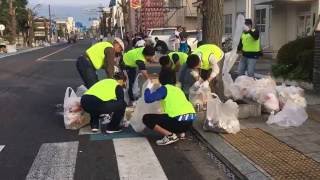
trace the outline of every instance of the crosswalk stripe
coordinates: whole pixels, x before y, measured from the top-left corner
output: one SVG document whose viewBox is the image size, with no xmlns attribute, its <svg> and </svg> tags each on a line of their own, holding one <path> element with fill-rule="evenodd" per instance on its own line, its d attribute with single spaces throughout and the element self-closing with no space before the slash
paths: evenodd
<svg viewBox="0 0 320 180">
<path fill-rule="evenodd" d="M 5 145 L 0 145 L 0 152 L 4 149 Z"/>
<path fill-rule="evenodd" d="M 52 143 L 48 143 L 42 144 L 36 157 L 32 165 L 26 178 L 26 180 L 51 179 L 73 180 L 76 162 L 78 147 L 79 143 L 77 140 L 72 142 Z"/>
<path fill-rule="evenodd" d="M 120 180 L 142 180 L 140 179 L 149 180 L 166 180 L 168 179 L 163 170 L 151 146 L 146 138 L 133 138 L 113 139 L 114 147 L 115 149 L 118 166 Z"/>
</svg>

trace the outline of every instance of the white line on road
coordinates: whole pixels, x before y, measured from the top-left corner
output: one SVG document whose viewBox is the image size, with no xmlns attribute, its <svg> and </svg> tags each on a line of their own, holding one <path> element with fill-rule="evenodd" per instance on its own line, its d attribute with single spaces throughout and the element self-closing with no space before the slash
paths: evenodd
<svg viewBox="0 0 320 180">
<path fill-rule="evenodd" d="M 52 143 L 48 143 L 42 144 L 36 157 L 32 165 L 26 178 L 26 180 L 50 179 L 73 180 L 75 169 L 77 155 L 78 147 L 79 142 L 75 141 L 74 142 Z"/>
<path fill-rule="evenodd" d="M 4 149 L 5 145 L 0 145 L 0 152 Z"/>
<path fill-rule="evenodd" d="M 69 45 L 69 46 L 62 48 L 54 52 L 44 56 L 37 59 L 36 61 L 41 61 L 46 58 L 58 53 L 72 46 L 73 45 Z"/>
<path fill-rule="evenodd" d="M 118 166 L 120 180 L 167 180 L 167 178 L 160 164 L 147 139 L 145 138 L 125 138 L 121 139 L 113 139 L 116 155 Z"/>
</svg>

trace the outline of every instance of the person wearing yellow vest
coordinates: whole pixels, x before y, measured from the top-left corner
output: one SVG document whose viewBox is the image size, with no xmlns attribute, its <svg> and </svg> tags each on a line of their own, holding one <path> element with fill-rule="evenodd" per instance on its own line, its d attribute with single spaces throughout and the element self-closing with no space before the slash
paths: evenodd
<svg viewBox="0 0 320 180">
<path fill-rule="evenodd" d="M 261 48 L 259 31 L 255 29 L 253 29 L 253 24 L 251 19 L 246 19 L 245 22 L 244 31 L 241 37 L 240 42 L 238 47 L 238 51 L 242 53 L 242 57 L 239 64 L 238 68 L 238 72 L 240 76 L 245 74 L 246 70 L 249 77 L 254 77 L 256 63 L 259 58 L 262 54 Z"/>
<path fill-rule="evenodd" d="M 210 82 L 220 73 L 220 69 L 218 64 L 224 57 L 224 53 L 221 48 L 214 44 L 205 44 L 200 46 L 188 57 L 188 58 L 186 63 L 188 68 L 193 69 L 192 74 L 194 78 L 198 79 L 202 82 L 205 81 Z"/>
<path fill-rule="evenodd" d="M 169 69 L 162 69 L 159 74 L 159 81 L 162 86 L 153 92 L 151 91 L 153 84 L 150 80 L 144 93 L 144 99 L 146 103 L 152 103 L 158 101 L 160 101 L 164 114 L 145 114 L 143 117 L 143 123 L 149 128 L 159 133 L 164 136 L 161 140 L 156 141 L 157 145 L 166 145 L 171 144 L 179 140 L 179 136 L 180 136 L 190 129 L 194 120 L 196 120 L 196 114 L 193 105 L 189 102 L 181 89 L 175 86 L 176 82 L 175 72 Z"/>
<path fill-rule="evenodd" d="M 112 133 L 121 131 L 120 123 L 123 118 L 125 113 L 126 105 L 124 98 L 124 94 L 123 87 L 126 81 L 126 76 L 122 73 L 116 73 L 112 79 L 107 79 L 101 80 L 95 84 L 85 92 L 81 99 L 81 105 L 84 110 L 89 113 L 91 118 L 90 123 L 92 132 L 97 132 L 99 129 L 99 120 L 101 117 L 101 115 L 107 114 L 111 115 L 111 122 L 107 126 L 106 133 Z"/>
<path fill-rule="evenodd" d="M 159 62 L 161 66 L 165 68 L 169 68 L 175 70 L 177 73 L 180 69 L 180 67 L 186 63 L 188 56 L 188 54 L 181 52 L 171 52 L 166 56 L 164 56 L 160 57 Z"/>
<path fill-rule="evenodd" d="M 97 70 L 104 69 L 106 73 L 107 77 L 112 77 L 116 69 L 115 67 L 117 63 L 116 62 L 116 57 L 120 55 L 124 49 L 124 45 L 122 40 L 118 38 L 115 38 L 112 44 L 110 43 L 105 41 L 99 42 L 93 45 L 88 49 L 86 51 L 84 55 L 79 57 L 76 64 L 77 66 L 78 71 L 87 88 L 89 88 L 98 81 L 98 77 L 96 73 Z"/>
<path fill-rule="evenodd" d="M 148 79 L 149 78 L 148 73 L 146 69 L 146 63 L 148 62 L 152 62 L 155 54 L 155 49 L 151 46 L 145 46 L 147 47 L 136 48 L 129 51 L 124 54 L 122 59 L 123 69 L 125 69 L 127 73 L 129 82 L 128 94 L 131 102 L 133 102 L 135 99 L 133 95 L 132 89 L 136 78 L 137 72 L 137 68 L 141 72 L 146 79 Z"/>
</svg>

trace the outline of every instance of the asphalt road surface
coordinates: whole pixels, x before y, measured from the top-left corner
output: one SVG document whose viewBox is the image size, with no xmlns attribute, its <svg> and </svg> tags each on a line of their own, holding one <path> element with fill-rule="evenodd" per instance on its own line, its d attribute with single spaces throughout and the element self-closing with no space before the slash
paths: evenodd
<svg viewBox="0 0 320 180">
<path fill-rule="evenodd" d="M 89 45 L 89 41 L 80 41 L 76 44 L 70 45 L 64 44 L 41 49 L 0 59 L 0 180 L 44 179 L 65 180 L 63 179 L 95 180 L 106 179 L 141 180 L 145 179 L 156 180 L 171 179 L 175 180 L 226 179 L 225 175 L 208 157 L 206 151 L 201 149 L 197 143 L 190 134 L 188 139 L 169 146 L 162 147 L 156 146 L 154 141 L 159 137 L 152 135 L 140 135 L 129 130 L 122 134 L 109 136 L 100 134 L 96 135 L 79 135 L 79 130 L 73 131 L 64 129 L 63 116 L 58 112 L 57 105 L 62 104 L 65 91 L 68 86 L 75 88 L 82 84 L 75 66 L 76 58 L 83 53 Z"/>
</svg>

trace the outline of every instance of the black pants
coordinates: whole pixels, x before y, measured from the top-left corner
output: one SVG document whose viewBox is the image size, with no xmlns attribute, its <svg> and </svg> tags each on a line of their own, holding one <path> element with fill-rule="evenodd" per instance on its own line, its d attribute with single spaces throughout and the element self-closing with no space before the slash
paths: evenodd
<svg viewBox="0 0 320 180">
<path fill-rule="evenodd" d="M 135 100 L 132 89 L 133 89 L 133 87 L 137 74 L 136 68 L 128 67 L 126 67 L 126 71 L 128 76 L 129 83 L 128 94 L 131 101 L 134 101 Z"/>
<path fill-rule="evenodd" d="M 91 117 L 91 121 L 90 123 L 91 125 L 95 124 L 95 125 L 99 124 L 99 116 L 102 114 L 109 114 L 113 113 L 113 115 L 111 121 L 108 125 L 109 128 L 114 129 L 119 127 L 120 123 L 123 118 L 125 113 L 126 103 L 122 100 L 103 101 L 96 97 L 91 95 L 83 95 L 81 99 L 81 105 L 85 111 L 89 113 Z"/>
<path fill-rule="evenodd" d="M 171 118 L 166 114 L 145 114 L 143 117 L 143 122 L 148 128 L 153 129 L 157 125 L 171 132 L 176 133 L 181 133 L 185 132 L 190 129 L 192 125 L 192 121 L 179 121 L 175 118 Z"/>
<path fill-rule="evenodd" d="M 96 72 L 95 68 L 93 66 L 90 61 L 83 56 L 80 56 L 77 61 L 76 63 L 77 69 L 81 77 L 85 84 L 85 85 L 88 89 L 93 86 L 93 85 L 99 81 Z"/>
</svg>

